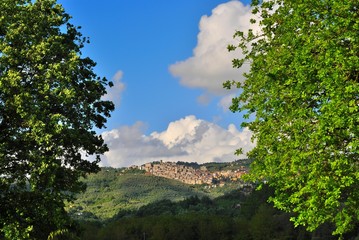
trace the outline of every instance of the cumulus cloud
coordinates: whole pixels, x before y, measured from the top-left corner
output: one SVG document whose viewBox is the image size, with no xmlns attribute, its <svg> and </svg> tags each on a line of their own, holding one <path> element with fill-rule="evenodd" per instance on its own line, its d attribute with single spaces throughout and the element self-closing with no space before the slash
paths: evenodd
<svg viewBox="0 0 359 240">
<path fill-rule="evenodd" d="M 113 87 L 109 88 L 107 94 L 102 98 L 105 100 L 110 100 L 114 102 L 116 106 L 118 106 L 120 105 L 121 95 L 125 88 L 125 84 L 122 81 L 123 75 L 123 71 L 119 70 L 114 74 L 113 78 L 112 76 L 112 81 L 114 85 Z"/>
<path fill-rule="evenodd" d="M 217 162 L 232 161 L 238 158 L 245 158 L 245 155 L 241 156 L 234 156 L 235 149 L 242 147 L 245 153 L 254 147 L 254 144 L 250 141 L 252 134 L 247 128 L 240 131 L 232 124 L 225 129 L 213 123 L 198 119 L 194 116 L 188 116 L 170 123 L 165 131 L 161 132 L 154 132 L 148 135 L 144 135 L 145 127 L 143 123 L 139 122 L 131 126 L 125 126 L 109 131 L 103 133 L 102 136 L 109 147 L 110 151 L 105 154 L 101 163 L 102 166 L 122 167 L 133 165 L 140 165 L 147 162 L 162 160 L 175 162 L 180 161 L 205 163 L 203 162 Z"/>
<path fill-rule="evenodd" d="M 131 126 L 123 126 L 117 129 L 105 132 L 102 135 L 110 150 L 107 154 L 106 152 L 100 165 L 105 166 L 120 167 L 133 165 L 141 165 L 145 161 L 152 161 L 157 160 L 162 157 L 169 157 L 173 155 L 185 154 L 175 148 L 169 149 L 159 140 L 143 134 L 145 130 L 145 124 L 141 122 L 138 122 Z"/>
<path fill-rule="evenodd" d="M 234 80 L 243 81 L 243 73 L 249 69 L 248 64 L 239 69 L 233 69 L 231 62 L 233 58 L 241 58 L 241 54 L 239 51 L 231 52 L 227 51 L 227 45 L 236 43 L 232 36 L 236 30 L 246 31 L 250 28 L 255 28 L 248 21 L 254 17 L 251 12 L 251 6 L 245 5 L 238 1 L 232 1 L 219 5 L 213 10 L 210 16 L 203 16 L 200 21 L 199 26 L 200 31 L 197 37 L 198 41 L 192 56 L 185 60 L 171 65 L 169 69 L 173 76 L 178 77 L 182 85 L 192 88 L 200 88 L 212 94 L 219 95 L 228 94 L 228 90 L 222 89 L 222 83 L 227 80 Z"/>
</svg>

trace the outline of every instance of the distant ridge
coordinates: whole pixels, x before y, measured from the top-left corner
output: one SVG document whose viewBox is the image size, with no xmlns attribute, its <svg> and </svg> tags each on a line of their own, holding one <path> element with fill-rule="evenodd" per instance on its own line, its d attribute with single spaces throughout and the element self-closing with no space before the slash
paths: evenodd
<svg viewBox="0 0 359 240">
<path fill-rule="evenodd" d="M 143 164 L 144 165 L 139 166 L 133 165 L 127 169 L 135 169 L 142 170 L 151 175 L 163 177 L 180 181 L 187 184 L 205 184 L 210 185 L 223 182 L 228 180 L 235 181 L 241 178 L 242 175 L 248 172 L 249 159 L 242 159 L 234 162 L 226 163 L 208 163 L 200 165 L 196 163 L 174 162 L 163 162 L 162 160 Z"/>
<path fill-rule="evenodd" d="M 179 201 L 186 199 L 192 196 L 202 197 L 207 196 L 211 198 L 222 196 L 229 192 L 239 189 L 244 192 L 249 187 L 239 179 L 235 180 L 225 176 L 226 172 L 233 171 L 241 166 L 246 166 L 246 160 L 227 163 L 208 163 L 200 165 L 196 163 L 184 163 L 180 162 L 171 164 L 181 166 L 189 171 L 206 171 L 213 175 L 216 174 L 217 178 L 213 178 L 212 184 L 187 184 L 177 179 L 172 179 L 165 177 L 157 176 L 144 170 L 140 170 L 139 167 L 120 168 L 104 167 L 98 173 L 88 175 L 83 181 L 87 186 L 87 190 L 83 193 L 77 195 L 77 200 L 67 204 L 67 210 L 73 218 L 78 219 L 95 220 L 95 221 L 108 219 L 112 217 L 120 211 L 128 211 L 136 209 L 153 202 L 164 200 Z M 161 161 L 150 163 L 154 165 L 161 165 Z M 218 174 L 223 173 L 223 176 Z"/>
</svg>

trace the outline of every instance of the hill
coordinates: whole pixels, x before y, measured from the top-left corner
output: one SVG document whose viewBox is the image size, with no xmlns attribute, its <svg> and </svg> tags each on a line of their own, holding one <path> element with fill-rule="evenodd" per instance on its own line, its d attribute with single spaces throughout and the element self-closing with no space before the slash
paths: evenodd
<svg viewBox="0 0 359 240">
<path fill-rule="evenodd" d="M 266 186 L 260 191 L 255 191 L 248 195 L 240 191 L 233 191 L 213 200 L 208 197 L 191 197 L 178 202 L 173 202 L 169 200 L 163 200 L 154 202 L 132 211 L 122 211 L 117 214 L 111 219 L 102 223 L 94 221 L 81 222 L 84 231 L 82 232 L 81 239 L 91 240 L 104 239 L 163 239 L 178 240 L 195 239 L 218 240 L 218 239 L 237 240 L 276 239 L 310 239 L 329 240 L 334 239 L 327 230 L 321 230 L 313 234 L 306 232 L 304 228 L 294 228 L 293 224 L 289 222 L 290 215 L 275 209 L 265 201 L 273 191 Z"/>
<path fill-rule="evenodd" d="M 231 162 L 215 162 L 205 163 L 199 166 L 203 166 L 207 168 L 210 172 L 222 171 L 235 170 L 239 168 L 239 167 L 243 167 L 249 169 L 249 168 L 251 161 L 250 159 L 241 159 Z"/>
<path fill-rule="evenodd" d="M 77 195 L 77 200 L 72 203 L 67 203 L 67 209 L 71 216 L 77 219 L 86 220 L 92 219 L 97 220 L 105 220 L 111 218 L 120 211 L 125 211 L 136 210 L 143 206 L 157 201 L 166 200 L 170 200 L 175 202 L 183 200 L 193 196 L 202 197 L 206 196 L 210 198 L 218 197 L 243 186 L 242 182 L 229 182 L 221 187 L 205 185 L 189 185 L 176 180 L 161 177 L 148 174 L 141 170 L 135 169 L 117 169 L 116 168 L 103 168 L 96 174 L 91 174 L 83 180 L 87 185 L 87 190 L 83 193 Z"/>
<path fill-rule="evenodd" d="M 267 202 L 267 198 L 274 192 L 265 184 L 261 191 L 253 191 L 253 186 L 247 185 L 240 181 L 228 181 L 223 184 L 201 184 L 189 185 L 176 180 L 152 175 L 140 170 L 131 168 L 127 169 L 102 168 L 99 173 L 89 175 L 84 181 L 88 186 L 87 191 L 78 195 L 78 199 L 74 203 L 69 203 L 67 209 L 82 229 L 80 239 L 168 239 L 247 239 L 315 239 L 335 239 L 331 234 L 332 226 L 325 224 L 313 233 L 306 232 L 304 228 L 295 228 L 289 220 L 292 215 L 276 210 Z M 204 164 L 213 173 L 238 169 L 238 163 L 232 163 Z M 358 231 L 353 231 L 346 239 L 358 239 Z M 193 165 L 189 166 L 199 169 L 204 165 Z"/>
</svg>

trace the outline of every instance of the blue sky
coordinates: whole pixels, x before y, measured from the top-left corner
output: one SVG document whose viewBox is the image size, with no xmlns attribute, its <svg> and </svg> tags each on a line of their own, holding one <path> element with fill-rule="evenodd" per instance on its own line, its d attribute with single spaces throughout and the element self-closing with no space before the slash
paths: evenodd
<svg viewBox="0 0 359 240">
<path fill-rule="evenodd" d="M 243 147 L 247 150 L 254 146 L 249 140 L 251 135 L 249 131 L 238 127 L 242 121 L 240 114 L 228 112 L 227 108 L 233 92 L 223 91 L 222 82 L 228 79 L 242 80 L 242 70 L 232 69 L 231 58 L 240 56 L 240 53 L 227 53 L 225 46 L 233 41 L 232 36 L 236 29 L 244 30 L 248 28 L 248 21 L 251 16 L 248 2 L 211 0 L 190 0 L 172 1 L 156 0 L 152 1 L 138 0 L 104 1 L 84 0 L 58 0 L 69 14 L 73 16 L 72 23 L 82 27 L 81 32 L 92 41 L 83 50 L 83 55 L 91 57 L 98 64 L 95 70 L 99 75 L 114 81 L 115 87 L 111 89 L 106 97 L 114 101 L 117 107 L 108 122 L 107 127 L 103 135 L 110 148 L 101 164 L 117 167 L 139 164 L 152 160 L 185 161 L 228 161 L 237 158 L 232 154 L 236 148 Z"/>
</svg>

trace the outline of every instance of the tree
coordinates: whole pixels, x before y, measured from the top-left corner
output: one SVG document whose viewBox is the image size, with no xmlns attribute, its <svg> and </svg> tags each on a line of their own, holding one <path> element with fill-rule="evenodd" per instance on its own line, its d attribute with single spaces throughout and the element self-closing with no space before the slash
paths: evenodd
<svg viewBox="0 0 359 240">
<path fill-rule="evenodd" d="M 260 31 L 250 30 L 246 32 L 237 31 L 234 35 L 240 44 L 228 46 L 229 51 L 240 49 L 245 56 L 241 59 L 233 59 L 233 66 L 238 69 L 243 63 L 250 64 L 250 71 L 246 73 L 244 82 L 228 81 L 224 84 L 225 88 L 239 87 L 242 93 L 233 99 L 230 109 L 234 112 L 245 112 L 246 122 L 242 125 L 248 127 L 253 131 L 256 147 L 248 154 L 253 161 L 249 178 L 254 181 L 266 182 L 275 188 L 275 193 L 271 200 L 277 208 L 294 213 L 293 219 L 295 226 L 302 225 L 312 231 L 325 222 L 332 223 L 336 226 L 334 233 L 340 236 L 353 228 L 359 218 L 359 60 L 359 2 L 355 0 L 324 0 L 316 1 L 308 0 L 300 1 L 278 0 L 252 0 L 253 14 L 258 15 Z"/>
<path fill-rule="evenodd" d="M 1 0 L 0 5 L 0 172 L 0 238 L 15 239 L 45 239 L 50 236 L 70 231 L 73 226 L 64 209 L 64 200 L 73 201 L 73 194 L 85 189 L 79 179 L 88 173 L 99 171 L 98 163 L 101 155 L 108 149 L 103 140 L 94 130 L 104 128 L 106 121 L 114 107 L 113 102 L 100 100 L 106 92 L 106 87 L 112 83 L 94 73 L 95 62 L 86 57 L 81 57 L 81 50 L 88 39 L 83 37 L 78 28 L 69 23 L 70 17 L 55 0 Z M 85 157 L 95 155 L 96 159 L 91 162 Z"/>
</svg>

